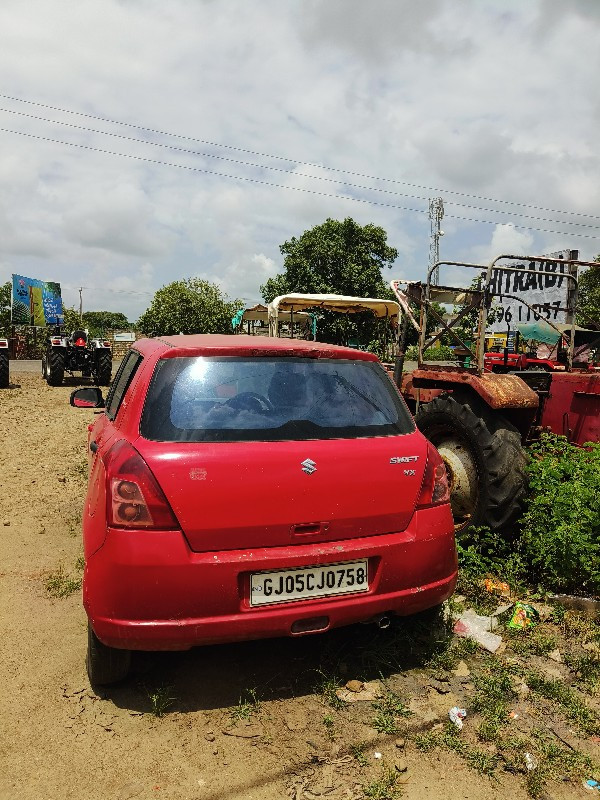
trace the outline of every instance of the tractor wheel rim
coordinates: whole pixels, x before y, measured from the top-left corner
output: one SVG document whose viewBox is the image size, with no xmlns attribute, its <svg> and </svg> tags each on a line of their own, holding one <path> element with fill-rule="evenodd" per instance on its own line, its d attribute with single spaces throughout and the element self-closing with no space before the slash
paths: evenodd
<svg viewBox="0 0 600 800">
<path fill-rule="evenodd" d="M 446 466 L 450 487 L 452 512 L 458 527 L 462 527 L 475 515 L 478 499 L 478 479 L 477 466 L 473 454 L 464 441 L 457 437 L 447 437 L 435 443 L 438 450 Z"/>
</svg>

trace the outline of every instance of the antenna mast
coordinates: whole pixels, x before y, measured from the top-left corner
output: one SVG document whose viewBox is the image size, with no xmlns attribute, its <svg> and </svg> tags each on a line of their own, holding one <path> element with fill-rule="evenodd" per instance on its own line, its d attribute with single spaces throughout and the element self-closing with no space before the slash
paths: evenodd
<svg viewBox="0 0 600 800">
<path fill-rule="evenodd" d="M 443 198 L 435 198 L 429 200 L 430 237 L 429 260 L 429 269 L 440 260 L 439 251 L 439 240 L 443 233 L 441 230 L 441 221 L 444 215 Z M 439 285 L 439 267 L 432 274 L 431 281 L 433 285 Z"/>
</svg>

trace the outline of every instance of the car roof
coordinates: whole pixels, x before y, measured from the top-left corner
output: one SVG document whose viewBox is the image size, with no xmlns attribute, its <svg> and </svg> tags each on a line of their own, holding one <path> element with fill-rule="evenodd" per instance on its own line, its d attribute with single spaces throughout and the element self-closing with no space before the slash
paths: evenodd
<svg viewBox="0 0 600 800">
<path fill-rule="evenodd" d="M 217 356 L 289 356 L 315 358 L 339 358 L 355 360 L 378 361 L 377 357 L 372 353 L 362 351 L 347 347 L 311 341 L 244 335 L 195 334 L 191 335 L 179 335 L 137 340 L 134 348 L 145 354 L 160 349 L 160 358 L 168 358 L 198 355 Z"/>
</svg>

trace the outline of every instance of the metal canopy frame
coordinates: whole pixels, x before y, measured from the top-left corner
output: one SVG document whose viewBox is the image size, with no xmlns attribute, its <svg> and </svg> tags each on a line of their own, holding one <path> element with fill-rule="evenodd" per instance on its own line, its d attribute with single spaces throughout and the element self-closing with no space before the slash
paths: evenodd
<svg viewBox="0 0 600 800">
<path fill-rule="evenodd" d="M 404 306 L 408 299 L 420 308 L 419 326 L 418 367 L 435 366 L 423 360 L 426 350 L 447 332 L 473 359 L 476 365 L 463 368 L 480 376 L 484 371 L 485 333 L 490 308 L 494 296 L 508 297 L 522 303 L 534 313 L 534 317 L 540 315 L 526 301 L 516 296 L 490 291 L 493 270 L 516 273 L 530 273 L 529 267 L 498 264 L 502 261 L 565 265 L 570 268 L 562 274 L 572 285 L 567 294 L 567 318 L 569 327 L 568 370 L 572 369 L 574 348 L 575 318 L 578 290 L 578 280 L 574 272 L 579 266 L 600 268 L 598 262 L 589 262 L 576 259 L 560 259 L 541 256 L 503 254 L 498 256 L 487 265 L 453 261 L 438 261 L 428 269 L 426 283 L 397 281 L 392 281 L 390 285 L 399 302 Z M 432 276 L 439 273 L 439 267 L 455 267 L 479 270 L 483 286 L 475 290 L 471 288 L 438 286 L 432 284 Z M 468 346 L 453 329 L 472 309 L 478 309 L 478 320 L 475 350 Z M 431 305 L 436 301 L 440 302 L 467 303 L 456 318 L 446 323 Z M 438 334 L 427 339 L 426 332 L 429 314 L 444 328 Z M 536 275 L 547 275 L 556 277 L 556 272 L 541 269 L 536 271 Z M 406 314 L 401 338 L 405 338 L 408 319 Z M 544 320 L 562 336 L 565 331 L 560 331 L 550 320 Z M 407 285 L 406 294 L 399 289 L 400 285 Z M 411 314 L 413 325 L 415 321 Z"/>
</svg>

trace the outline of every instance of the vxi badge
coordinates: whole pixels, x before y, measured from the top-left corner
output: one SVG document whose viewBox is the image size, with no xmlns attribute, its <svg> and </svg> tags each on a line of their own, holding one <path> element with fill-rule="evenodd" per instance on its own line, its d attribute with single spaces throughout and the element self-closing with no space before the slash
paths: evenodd
<svg viewBox="0 0 600 800">
<path fill-rule="evenodd" d="M 415 462 L 419 460 L 419 456 L 398 456 L 390 458 L 390 464 L 401 464 Z"/>
</svg>

